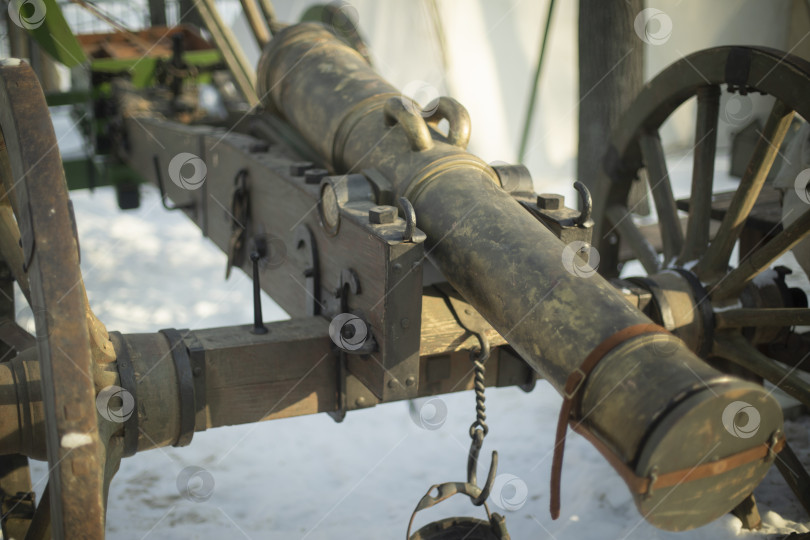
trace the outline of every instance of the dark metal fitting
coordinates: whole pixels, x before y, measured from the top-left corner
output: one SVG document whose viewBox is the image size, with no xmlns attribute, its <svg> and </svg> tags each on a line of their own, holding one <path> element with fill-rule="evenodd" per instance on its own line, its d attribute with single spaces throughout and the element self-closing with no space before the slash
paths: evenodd
<svg viewBox="0 0 810 540">
<path fill-rule="evenodd" d="M 416 229 L 416 215 L 413 207 L 409 200 L 405 197 L 399 197 L 399 206 L 403 213 L 406 223 L 405 231 L 403 233 L 403 242 L 412 242 L 415 229 Z"/>
<path fill-rule="evenodd" d="M 579 227 L 593 227 L 593 222 L 591 216 L 593 204 L 592 197 L 587 187 L 581 181 L 575 181 L 574 186 L 580 196 L 580 206 L 581 212 L 578 218 L 575 219 L 575 225 Z"/>
<path fill-rule="evenodd" d="M 564 398 L 571 400 L 578 392 L 586 379 L 586 375 L 582 369 L 578 366 L 569 376 L 569 382 L 574 374 L 578 374 L 579 378 L 575 386 L 570 391 L 566 388 L 562 391 Z"/>
<path fill-rule="evenodd" d="M 254 311 L 254 324 L 251 330 L 252 334 L 260 335 L 268 333 L 268 329 L 263 323 L 261 304 L 261 296 L 259 264 L 262 254 L 258 248 L 249 255 L 252 262 L 253 293 Z"/>
<path fill-rule="evenodd" d="M 304 176 L 306 184 L 320 184 L 321 180 L 328 175 L 328 171 L 324 169 L 309 169 L 304 172 Z"/>
<path fill-rule="evenodd" d="M 647 492 L 645 493 L 645 497 L 651 497 L 654 491 L 653 487 L 658 478 L 659 469 L 657 465 L 652 467 L 651 471 L 648 477 L 649 482 Z"/>
<path fill-rule="evenodd" d="M 392 206 L 374 206 L 368 210 L 368 218 L 370 223 L 375 224 L 393 224 L 397 216 L 397 209 Z"/>
<path fill-rule="evenodd" d="M 302 161 L 300 162 L 295 162 L 290 165 L 290 174 L 297 177 L 304 176 L 305 172 L 310 169 L 314 167 L 314 163 L 307 161 Z"/>
<path fill-rule="evenodd" d="M 557 194 L 541 194 L 537 196 L 537 206 L 542 209 L 555 210 L 562 208 L 564 205 L 564 196 Z"/>
<path fill-rule="evenodd" d="M 775 430 L 771 435 L 768 440 L 768 452 L 766 457 L 766 461 L 773 461 L 776 457 L 777 453 L 774 449 L 777 445 L 782 435 L 780 430 Z"/>
<path fill-rule="evenodd" d="M 180 418 L 178 434 L 173 446 L 178 447 L 187 446 L 191 441 L 195 431 L 196 415 L 194 378 L 192 373 L 190 357 L 184 339 L 190 331 L 170 328 L 160 330 L 168 342 L 176 373 L 180 403 Z"/>
</svg>

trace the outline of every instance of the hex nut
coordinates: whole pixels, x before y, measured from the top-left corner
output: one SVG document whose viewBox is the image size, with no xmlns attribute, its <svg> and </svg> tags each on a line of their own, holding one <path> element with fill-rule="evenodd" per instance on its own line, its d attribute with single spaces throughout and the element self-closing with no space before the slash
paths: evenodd
<svg viewBox="0 0 810 540">
<path fill-rule="evenodd" d="M 305 183 L 309 184 L 320 184 L 321 180 L 328 175 L 328 171 L 324 169 L 310 169 L 304 172 Z"/>
<path fill-rule="evenodd" d="M 394 223 L 397 215 L 397 209 L 392 206 L 386 206 L 376 206 L 369 209 L 368 218 L 370 223 L 375 224 L 389 224 Z"/>
<path fill-rule="evenodd" d="M 551 210 L 558 210 L 564 206 L 564 196 L 556 194 L 541 194 L 537 196 L 537 205 L 540 209 Z"/>
<path fill-rule="evenodd" d="M 313 168 L 313 163 L 308 161 L 303 161 L 299 162 L 295 162 L 290 165 L 290 175 L 299 177 L 303 176 L 307 170 Z"/>
</svg>

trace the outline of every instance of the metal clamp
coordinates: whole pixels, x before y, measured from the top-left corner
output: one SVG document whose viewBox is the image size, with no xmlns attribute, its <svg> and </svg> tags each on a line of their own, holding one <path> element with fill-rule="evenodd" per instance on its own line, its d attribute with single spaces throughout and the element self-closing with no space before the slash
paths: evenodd
<svg viewBox="0 0 810 540">
<path fill-rule="evenodd" d="M 123 443 L 123 457 L 129 457 L 135 455 L 138 448 L 139 426 L 138 428 L 139 417 L 137 393 L 137 382 L 127 343 L 120 332 L 109 332 L 109 338 L 112 343 L 116 353 L 116 363 L 119 374 L 119 381 L 122 388 L 132 396 L 135 405 L 134 410 L 124 422 Z"/>
<path fill-rule="evenodd" d="M 184 342 L 184 336 L 188 334 L 188 330 L 164 329 L 159 331 L 168 340 L 177 378 L 180 407 L 180 419 L 178 436 L 173 446 L 177 447 L 186 446 L 191 442 L 195 429 L 195 418 L 196 414 L 195 407 L 194 379 L 188 350 Z"/>
</svg>

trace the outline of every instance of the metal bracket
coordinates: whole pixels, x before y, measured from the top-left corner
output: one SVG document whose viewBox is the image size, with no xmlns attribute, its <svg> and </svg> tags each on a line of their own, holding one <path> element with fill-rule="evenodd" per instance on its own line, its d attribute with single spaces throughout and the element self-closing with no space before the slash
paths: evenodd
<svg viewBox="0 0 810 540">
<path fill-rule="evenodd" d="M 153 157 L 153 162 L 155 170 L 156 178 L 157 183 L 161 199 L 161 202 L 164 208 L 169 211 L 192 209 L 196 205 L 192 202 L 169 205 L 169 199 L 164 187 L 162 172 L 159 161 L 159 157 L 156 153 Z"/>
<path fill-rule="evenodd" d="M 204 431 L 207 425 L 206 410 L 206 374 L 205 349 L 194 332 L 190 332 L 183 337 L 188 351 L 191 369 L 193 377 L 195 412 L 195 431 Z"/>
<path fill-rule="evenodd" d="M 320 274 L 318 253 L 313 234 L 311 230 L 305 225 L 301 224 L 295 229 L 294 238 L 296 249 L 302 251 L 305 263 L 304 268 L 305 286 L 308 293 L 306 314 L 309 316 L 319 315 L 322 309 L 322 305 L 320 301 Z"/>
<path fill-rule="evenodd" d="M 137 395 L 137 380 L 135 375 L 130 353 L 126 341 L 123 337 L 120 332 L 109 332 L 109 338 L 113 345 L 116 352 L 116 363 L 119 374 L 119 379 L 121 387 L 131 395 L 135 404 L 134 410 L 124 423 L 123 446 L 123 457 L 129 457 L 137 454 L 139 431 L 139 411 Z"/>
<path fill-rule="evenodd" d="M 225 279 L 229 278 L 233 266 L 241 266 L 241 259 L 244 254 L 244 249 L 247 225 L 249 206 L 249 198 L 246 180 L 248 172 L 247 169 L 241 169 L 237 173 L 234 179 L 234 187 L 231 200 L 231 210 L 229 214 L 231 221 L 231 236 L 228 244 L 226 270 Z"/>
<path fill-rule="evenodd" d="M 165 336 L 169 345 L 176 372 L 180 402 L 180 421 L 178 437 L 173 446 L 177 447 L 186 446 L 191 442 L 195 428 L 195 401 L 193 376 L 189 354 L 184 342 L 184 337 L 189 334 L 189 330 L 163 329 L 159 331 Z"/>
</svg>

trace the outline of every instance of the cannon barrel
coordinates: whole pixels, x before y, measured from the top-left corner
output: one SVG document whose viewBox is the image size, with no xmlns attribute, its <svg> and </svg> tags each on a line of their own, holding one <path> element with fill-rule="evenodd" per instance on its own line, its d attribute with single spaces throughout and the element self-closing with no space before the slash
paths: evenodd
<svg viewBox="0 0 810 540">
<path fill-rule="evenodd" d="M 466 110 L 453 100 L 444 97 L 424 111 L 379 76 L 360 55 L 319 24 L 299 24 L 277 34 L 264 51 L 258 67 L 257 87 L 264 107 L 285 119 L 315 150 L 336 174 L 375 169 L 391 183 L 397 195 L 408 198 L 415 209 L 418 227 L 427 235 L 426 252 L 448 281 L 496 328 L 514 349 L 562 395 L 569 378 L 594 351 L 614 340 L 580 390 L 579 410 L 574 411 L 587 437 L 609 458 L 631 488 L 637 506 L 648 521 L 666 530 L 683 530 L 702 525 L 726 513 L 750 493 L 766 472 L 774 455 L 766 449 L 782 429 L 782 411 L 762 387 L 720 373 L 695 356 L 676 337 L 665 333 L 645 333 L 616 342 L 614 337 L 626 328 L 653 323 L 599 275 L 572 267 L 571 250 L 502 188 L 492 168 L 465 150 L 470 127 Z M 684 471 L 675 481 L 657 483 L 656 479 Z M 763 446 L 766 455 L 746 460 L 738 456 L 755 454 Z M 445 119 L 450 127 L 445 135 L 438 130 L 438 122 Z M 738 426 L 752 428 L 741 435 Z"/>
</svg>

